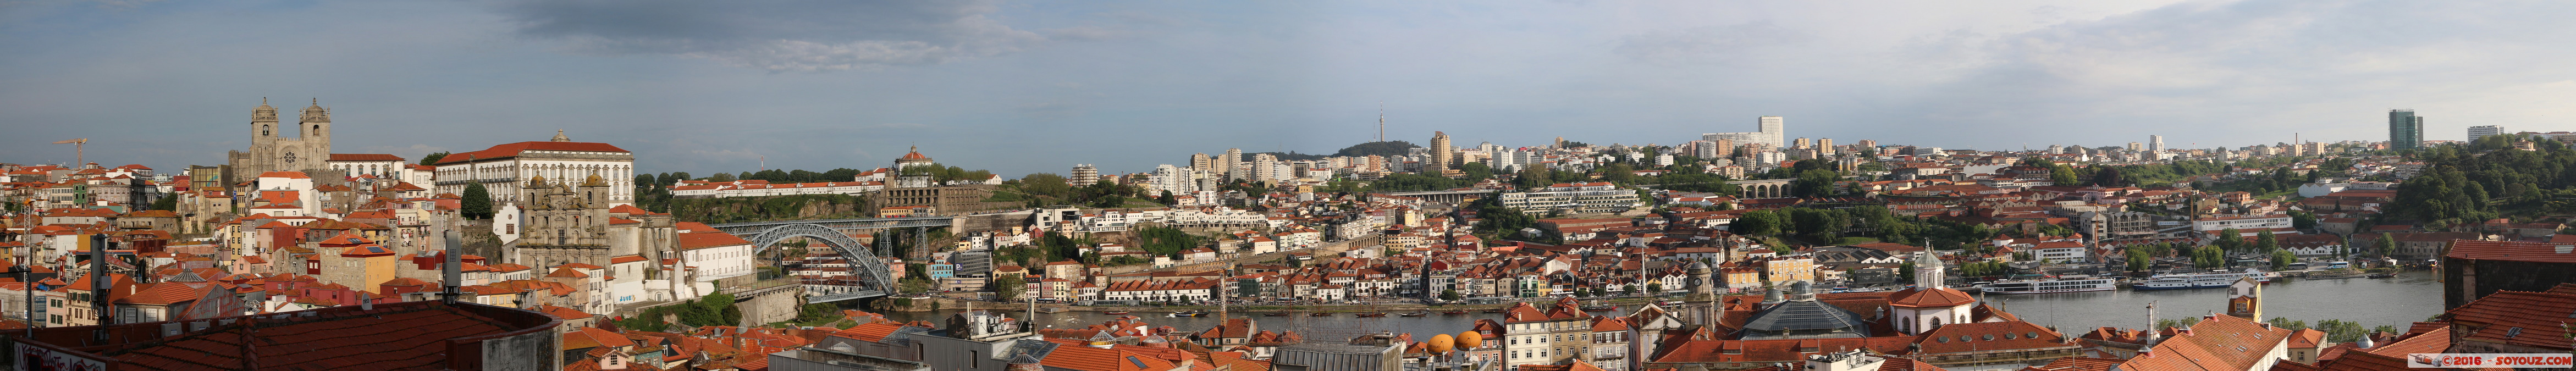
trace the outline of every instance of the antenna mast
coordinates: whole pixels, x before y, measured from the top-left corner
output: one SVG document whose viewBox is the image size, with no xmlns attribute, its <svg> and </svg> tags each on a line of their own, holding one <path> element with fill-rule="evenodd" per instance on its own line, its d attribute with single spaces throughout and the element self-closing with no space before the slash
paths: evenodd
<svg viewBox="0 0 2576 371">
<path fill-rule="evenodd" d="M 1385 141 L 1384 138 L 1385 119 L 1383 102 L 1381 102 L 1380 117 L 1379 116 L 1377 141 L 1381 142 Z"/>
</svg>

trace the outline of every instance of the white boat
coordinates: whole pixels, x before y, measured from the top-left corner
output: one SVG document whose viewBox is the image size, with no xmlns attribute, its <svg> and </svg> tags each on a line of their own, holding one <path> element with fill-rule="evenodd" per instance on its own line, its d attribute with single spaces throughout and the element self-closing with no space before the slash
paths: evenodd
<svg viewBox="0 0 2576 371">
<path fill-rule="evenodd" d="M 2106 278 L 2099 278 L 2083 275 L 2070 275 L 2052 278 L 2025 280 L 2006 280 L 1989 283 L 1978 287 L 1980 292 L 1998 294 L 2035 294 L 2116 290 L 2118 280 Z"/>
<path fill-rule="evenodd" d="M 2156 275 L 2145 281 L 2133 284 L 2132 288 L 2138 290 L 2152 290 L 2218 288 L 2227 287 L 2240 279 L 2252 278 L 2259 282 L 2268 283 L 2271 278 L 2269 274 L 2250 268 L 2244 272 L 2238 273 L 2221 272 L 2215 273 L 2178 274 Z"/>
</svg>

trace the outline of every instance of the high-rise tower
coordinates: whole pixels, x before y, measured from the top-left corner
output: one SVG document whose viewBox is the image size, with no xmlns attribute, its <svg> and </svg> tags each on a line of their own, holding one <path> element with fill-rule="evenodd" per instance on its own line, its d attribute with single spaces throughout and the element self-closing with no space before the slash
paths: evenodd
<svg viewBox="0 0 2576 371">
<path fill-rule="evenodd" d="M 1214 171 L 1218 174 L 1224 175 L 1224 179 L 1230 180 L 1242 178 L 1250 174 L 1242 174 L 1235 169 L 1241 165 L 1243 159 L 1242 152 L 1239 148 L 1229 148 L 1224 153 L 1216 162 Z"/>
<path fill-rule="evenodd" d="M 2159 135 L 2151 135 L 2146 149 L 2151 152 L 2159 152 L 2164 151 L 2166 147 L 2162 137 Z"/>
<path fill-rule="evenodd" d="M 1758 119 L 1758 130 L 1763 136 L 1763 143 L 1767 143 L 1777 146 L 1782 144 L 1785 137 L 1785 126 L 1783 117 L 1779 116 L 1763 116 Z"/>
<path fill-rule="evenodd" d="M 2423 140 L 2422 135 L 2423 117 L 2417 116 L 2413 109 L 2392 109 L 2389 113 L 2389 141 L 2388 148 L 2393 150 L 2402 149 L 2416 149 L 2420 147 Z"/>
<path fill-rule="evenodd" d="M 1441 176 L 1454 159 L 1450 147 L 1450 137 L 1443 132 L 1435 131 L 1435 135 L 1430 140 L 1428 151 L 1428 161 L 1424 165 L 1422 174 L 1432 176 Z"/>
</svg>

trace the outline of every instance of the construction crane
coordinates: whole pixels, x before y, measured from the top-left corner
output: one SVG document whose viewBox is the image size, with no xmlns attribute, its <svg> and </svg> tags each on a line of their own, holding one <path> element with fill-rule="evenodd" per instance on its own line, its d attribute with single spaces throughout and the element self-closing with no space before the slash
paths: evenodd
<svg viewBox="0 0 2576 371">
<path fill-rule="evenodd" d="M 76 152 L 76 162 L 72 165 L 76 167 L 86 164 L 85 159 L 84 147 L 86 142 L 90 140 L 86 138 L 73 139 L 54 142 L 51 144 L 75 144 Z"/>
</svg>

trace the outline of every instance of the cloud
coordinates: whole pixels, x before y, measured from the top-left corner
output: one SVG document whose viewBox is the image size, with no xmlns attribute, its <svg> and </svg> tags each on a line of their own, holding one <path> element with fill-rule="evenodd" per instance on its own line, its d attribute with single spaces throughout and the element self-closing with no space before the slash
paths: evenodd
<svg viewBox="0 0 2576 371">
<path fill-rule="evenodd" d="M 158 2 L 162 0 L 86 0 L 98 4 L 103 8 L 118 9 L 132 9 L 148 3 Z"/>
<path fill-rule="evenodd" d="M 1752 57 L 1750 49 L 1801 42 L 1813 38 L 1807 33 L 1782 27 L 1769 21 L 1761 21 L 1725 26 L 1707 26 L 1653 31 L 1624 37 L 1613 50 L 1615 54 L 1638 60 L 1661 63 L 1687 63 L 1735 60 Z"/>
<path fill-rule="evenodd" d="M 1046 36 L 1008 26 L 987 16 L 998 9 L 988 1 L 921 2 L 899 1 L 829 1 L 715 2 L 684 0 L 523 0 L 502 5 L 500 12 L 518 25 L 517 33 L 526 37 L 560 40 L 568 51 L 609 55 L 654 54 L 706 59 L 732 66 L 779 72 L 790 71 L 808 72 L 941 63 L 958 59 L 1002 55 L 1045 41 Z"/>
<path fill-rule="evenodd" d="M 2561 49 L 2532 47 L 2576 37 L 2576 31 L 2554 26 L 2573 6 L 2548 2 L 2467 6 L 2360 1 L 2328 2 L 2251 0 L 2215 3 L 2185 3 L 2092 21 L 2066 23 L 2024 32 L 1991 36 L 1950 34 L 1918 39 L 1936 47 L 1916 47 L 1914 56 L 1942 56 L 1916 62 L 1920 68 L 1894 67 L 1890 70 L 1945 76 L 1939 81 L 1913 86 L 1905 100 L 1927 119 L 1963 125 L 2052 129 L 2075 123 L 2108 124 L 2122 132 L 2174 131 L 2173 122 L 2207 122 L 2216 125 L 2268 124 L 2245 126 L 2201 126 L 2196 129 L 2224 129 L 2225 136 L 2197 138 L 2200 142 L 2269 143 L 2274 135 L 2286 140 L 2292 131 L 2349 126 L 2329 117 L 2354 116 L 2365 130 L 2371 113 L 2382 108 L 2505 99 L 2500 90 L 2568 80 L 2576 71 L 2563 65 L 2529 63 L 2576 56 Z M 2510 110 L 2550 110 L 2545 107 L 2519 107 Z"/>
</svg>

